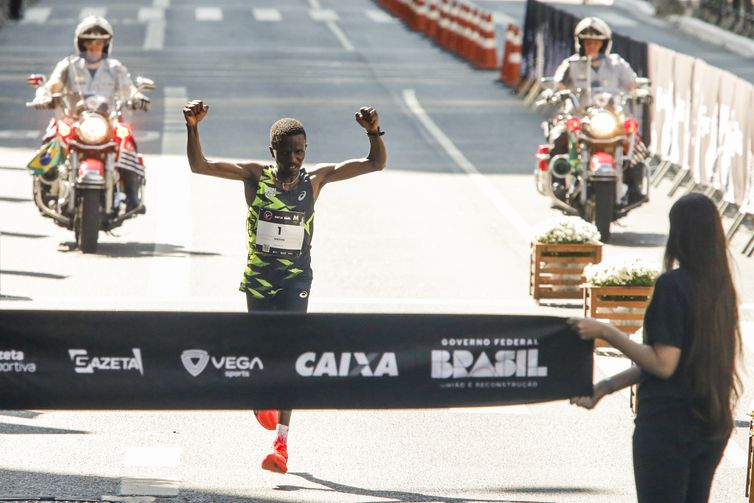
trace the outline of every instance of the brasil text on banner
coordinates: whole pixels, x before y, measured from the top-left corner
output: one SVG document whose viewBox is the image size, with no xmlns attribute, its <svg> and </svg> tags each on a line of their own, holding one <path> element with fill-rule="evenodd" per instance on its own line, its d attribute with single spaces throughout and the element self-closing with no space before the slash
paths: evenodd
<svg viewBox="0 0 754 503">
<path fill-rule="evenodd" d="M 197 409 L 328 408 L 351 409 L 388 408 L 419 408 L 534 403 L 592 394 L 593 343 L 580 340 L 561 317 L 487 315 L 230 313 L 36 311 L 20 310 L 0 312 L 0 409 Z"/>
</svg>

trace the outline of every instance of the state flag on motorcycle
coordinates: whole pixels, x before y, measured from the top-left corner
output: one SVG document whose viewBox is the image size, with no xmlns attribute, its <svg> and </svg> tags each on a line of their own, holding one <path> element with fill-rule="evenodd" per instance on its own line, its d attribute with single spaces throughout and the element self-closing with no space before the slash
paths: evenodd
<svg viewBox="0 0 754 503">
<path fill-rule="evenodd" d="M 143 162 L 140 155 L 129 145 L 123 145 L 120 150 L 115 166 L 118 169 L 131 171 L 137 173 L 139 176 L 144 177 L 145 173 Z"/>
<path fill-rule="evenodd" d="M 64 154 L 63 147 L 59 139 L 56 137 L 47 143 L 41 146 L 39 150 L 32 160 L 27 164 L 27 168 L 31 171 L 33 175 L 40 175 L 45 173 L 62 163 L 64 158 Z"/>
<path fill-rule="evenodd" d="M 637 142 L 634 148 L 633 154 L 629 165 L 634 166 L 644 162 L 651 157 L 651 153 L 648 148 L 642 140 L 637 136 Z"/>
</svg>

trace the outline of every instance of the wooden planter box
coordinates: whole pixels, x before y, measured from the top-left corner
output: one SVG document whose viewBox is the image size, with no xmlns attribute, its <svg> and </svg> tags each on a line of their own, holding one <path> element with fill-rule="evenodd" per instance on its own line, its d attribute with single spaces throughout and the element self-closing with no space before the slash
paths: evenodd
<svg viewBox="0 0 754 503">
<path fill-rule="evenodd" d="M 582 298 L 583 270 L 587 265 L 600 262 L 602 257 L 602 244 L 553 244 L 531 243 L 529 293 L 535 299 L 569 298 L 576 299 Z"/>
<path fill-rule="evenodd" d="M 753 417 L 749 424 L 749 463 L 746 469 L 746 497 L 749 498 L 749 503 L 754 503 L 754 419 Z"/>
<path fill-rule="evenodd" d="M 603 287 L 584 285 L 584 316 L 600 319 L 607 320 L 626 334 L 634 334 L 643 324 L 644 314 L 653 290 L 652 286 L 647 287 L 637 286 L 607 286 Z M 630 390 L 630 398 L 629 405 L 635 415 L 637 407 L 636 393 L 638 388 L 634 384 Z M 602 339 L 595 339 L 595 347 L 610 347 L 610 345 Z M 621 299 L 628 296 L 631 300 Z"/>
<path fill-rule="evenodd" d="M 584 316 L 599 319 L 607 320 L 626 334 L 631 334 L 637 331 L 643 324 L 644 314 L 654 287 L 632 286 L 596 286 L 584 285 L 583 293 L 584 305 Z"/>
</svg>

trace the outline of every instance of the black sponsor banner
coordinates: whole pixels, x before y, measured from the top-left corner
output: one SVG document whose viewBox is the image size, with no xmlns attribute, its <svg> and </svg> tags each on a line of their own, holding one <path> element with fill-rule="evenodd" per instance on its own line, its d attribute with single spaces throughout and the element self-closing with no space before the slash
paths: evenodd
<svg viewBox="0 0 754 503">
<path fill-rule="evenodd" d="M 482 315 L 232 313 L 0 311 L 0 409 L 225 409 L 248 408 L 417 408 L 530 403 L 560 399 L 592 393 L 593 343 L 580 340 L 561 317 Z"/>
</svg>

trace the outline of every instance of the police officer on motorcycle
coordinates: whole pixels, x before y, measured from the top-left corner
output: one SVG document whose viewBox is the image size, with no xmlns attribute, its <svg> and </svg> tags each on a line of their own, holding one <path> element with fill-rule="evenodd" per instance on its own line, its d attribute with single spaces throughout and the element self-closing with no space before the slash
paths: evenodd
<svg viewBox="0 0 754 503">
<path fill-rule="evenodd" d="M 574 30 L 574 44 L 577 52 L 563 61 L 557 69 L 553 78 L 560 89 L 575 89 L 597 88 L 618 89 L 631 92 L 636 89 L 636 74 L 628 63 L 620 56 L 616 54 L 611 54 L 612 40 L 612 32 L 608 25 L 602 20 L 596 17 L 586 17 L 577 24 Z M 571 70 L 575 63 L 581 61 L 585 57 L 590 58 L 591 68 L 591 87 L 585 79 L 585 74 Z"/>
<path fill-rule="evenodd" d="M 91 96 L 101 96 L 109 98 L 119 95 L 128 100 L 132 109 L 148 111 L 150 107 L 150 100 L 136 88 L 125 65 L 110 56 L 113 48 L 113 29 L 109 22 L 101 16 L 88 16 L 82 20 L 76 28 L 74 36 L 74 49 L 76 53 L 58 62 L 49 79 L 43 86 L 39 87 L 32 105 L 38 109 L 56 108 L 56 117 L 60 118 L 61 113 L 60 107 L 56 107 L 52 98 L 55 93 L 63 93 L 71 110 L 79 99 Z M 143 183 L 144 173 L 142 167 L 131 164 L 118 166 L 127 198 L 127 206 L 129 210 L 139 205 L 139 189 Z"/>
<path fill-rule="evenodd" d="M 612 31 L 605 21 L 596 17 L 585 17 L 574 28 L 574 44 L 576 53 L 562 61 L 552 78 L 559 90 L 567 89 L 576 92 L 580 90 L 600 88 L 627 92 L 631 93 L 636 90 L 637 75 L 628 62 L 619 55 L 611 53 L 612 43 Z M 633 163 L 624 173 L 624 181 L 628 186 L 627 198 L 629 205 L 644 198 L 641 188 L 643 174 L 640 168 Z M 566 153 L 568 149 L 568 139 L 564 123 L 558 123 L 550 129 L 551 156 Z M 584 57 L 591 67 L 585 72 Z"/>
</svg>

